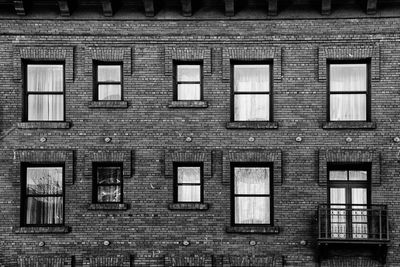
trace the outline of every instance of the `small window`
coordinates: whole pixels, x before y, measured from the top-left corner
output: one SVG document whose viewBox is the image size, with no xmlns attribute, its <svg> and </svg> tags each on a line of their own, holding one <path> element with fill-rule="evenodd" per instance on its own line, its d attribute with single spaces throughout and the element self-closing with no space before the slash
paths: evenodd
<svg viewBox="0 0 400 267">
<path fill-rule="evenodd" d="M 233 175 L 233 199 L 232 203 L 233 207 L 233 214 L 232 219 L 233 225 L 272 225 L 272 204 L 271 181 L 270 172 L 271 174 L 272 167 L 264 164 L 243 164 L 245 165 L 234 164 L 232 169 Z"/>
<path fill-rule="evenodd" d="M 198 63 L 175 63 L 175 93 L 174 100 L 183 100 L 187 101 L 194 100 L 202 100 L 202 65 Z"/>
<path fill-rule="evenodd" d="M 64 64 L 36 63 L 29 63 L 25 65 L 25 111 L 24 113 L 25 121 L 64 121 Z"/>
<path fill-rule="evenodd" d="M 24 180 L 22 192 L 23 196 L 22 210 L 23 212 L 23 225 L 30 226 L 52 226 L 63 225 L 64 219 L 64 166 L 58 165 L 38 165 L 25 165 L 23 168 L 23 174 Z"/>
<path fill-rule="evenodd" d="M 233 121 L 271 121 L 271 89 L 270 91 L 271 83 L 270 79 L 271 73 L 271 64 L 233 64 Z"/>
<path fill-rule="evenodd" d="M 98 62 L 95 65 L 95 78 L 94 101 L 105 101 L 109 100 L 120 101 L 122 100 L 122 63 Z"/>
<path fill-rule="evenodd" d="M 94 172 L 94 192 L 93 197 L 94 203 L 123 203 L 122 185 L 123 187 L 122 178 L 122 163 L 112 164 L 106 163 L 96 163 L 93 168 Z"/>
<path fill-rule="evenodd" d="M 368 68 L 369 68 L 367 63 L 329 63 L 329 121 L 369 121 L 368 93 L 369 81 Z"/>
<path fill-rule="evenodd" d="M 203 163 L 181 163 L 179 164 L 174 164 L 174 174 L 175 193 L 174 202 L 177 203 L 183 202 L 196 203 L 203 203 Z"/>
</svg>

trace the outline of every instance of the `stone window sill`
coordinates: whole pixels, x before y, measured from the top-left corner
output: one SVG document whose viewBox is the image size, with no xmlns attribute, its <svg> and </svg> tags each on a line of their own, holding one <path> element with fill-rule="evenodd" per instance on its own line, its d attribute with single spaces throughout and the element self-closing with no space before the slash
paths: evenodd
<svg viewBox="0 0 400 267">
<path fill-rule="evenodd" d="M 274 129 L 278 129 L 278 123 L 276 122 L 249 122 L 242 121 L 238 122 L 229 122 L 226 124 L 226 128 L 229 129 L 256 129 L 263 130 Z"/>
<path fill-rule="evenodd" d="M 121 203 L 93 203 L 89 205 L 88 210 L 126 210 L 129 208 L 128 205 L 129 204 Z"/>
<path fill-rule="evenodd" d="M 227 226 L 225 230 L 226 230 L 227 233 L 231 233 L 248 234 L 278 234 L 280 229 L 278 228 L 280 227 L 268 226 Z"/>
<path fill-rule="evenodd" d="M 68 129 L 71 127 L 71 123 L 69 122 L 19 122 L 21 123 L 17 123 L 17 128 L 20 129 Z"/>
<path fill-rule="evenodd" d="M 179 101 L 172 101 L 170 105 L 169 104 L 169 108 L 207 108 L 208 106 L 208 102 L 206 101 L 196 101 L 198 100 L 188 101 L 181 100 Z"/>
<path fill-rule="evenodd" d="M 208 210 L 209 208 L 209 204 L 207 203 L 172 203 L 168 205 L 168 208 L 171 210 L 202 210 L 200 211 Z"/>
<path fill-rule="evenodd" d="M 63 226 L 45 227 L 37 227 L 31 226 L 33 227 L 17 227 L 13 228 L 13 232 L 19 234 L 56 234 L 69 233 L 71 229 L 67 226 Z"/>
<path fill-rule="evenodd" d="M 350 129 L 365 129 L 367 130 L 376 128 L 376 123 L 374 122 L 354 121 L 335 121 L 333 122 L 328 122 L 323 124 L 322 128 L 327 130 L 331 130 Z"/>
<path fill-rule="evenodd" d="M 117 109 L 124 109 L 128 108 L 128 102 L 126 101 L 90 101 L 88 105 L 89 108 L 100 108 Z"/>
</svg>

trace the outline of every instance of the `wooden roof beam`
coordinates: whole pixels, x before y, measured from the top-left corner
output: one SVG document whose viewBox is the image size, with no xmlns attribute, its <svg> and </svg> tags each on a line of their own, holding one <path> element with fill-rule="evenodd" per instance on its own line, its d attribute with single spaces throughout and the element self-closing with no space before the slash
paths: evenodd
<svg viewBox="0 0 400 267">
<path fill-rule="evenodd" d="M 192 0 L 181 0 L 182 12 L 183 16 L 188 17 L 192 16 Z"/>
<path fill-rule="evenodd" d="M 378 13 L 377 12 L 377 4 L 378 0 L 367 0 L 367 6 L 366 13 L 370 15 Z"/>
<path fill-rule="evenodd" d="M 23 0 L 13 0 L 14 8 L 15 10 L 17 15 L 21 16 L 25 16 L 27 13 L 27 1 Z"/>
<path fill-rule="evenodd" d="M 57 0 L 60 11 L 60 15 L 63 16 L 70 16 L 72 11 L 72 5 L 70 0 Z"/>
<path fill-rule="evenodd" d="M 113 0 L 102 0 L 102 4 L 103 14 L 105 17 L 112 17 L 114 15 L 114 11 L 115 11 L 113 7 Z"/>
<path fill-rule="evenodd" d="M 225 2 L 225 16 L 226 16 L 230 17 L 235 15 L 235 0 L 224 0 Z"/>
<path fill-rule="evenodd" d="M 145 14 L 147 17 L 151 17 L 155 16 L 155 5 L 154 0 L 143 0 L 144 2 Z"/>
<path fill-rule="evenodd" d="M 322 1 L 321 4 L 321 14 L 324 15 L 330 15 L 331 13 L 331 0 L 320 0 Z"/>
<path fill-rule="evenodd" d="M 278 14 L 278 0 L 267 0 L 268 2 L 268 15 L 275 16 Z"/>
</svg>

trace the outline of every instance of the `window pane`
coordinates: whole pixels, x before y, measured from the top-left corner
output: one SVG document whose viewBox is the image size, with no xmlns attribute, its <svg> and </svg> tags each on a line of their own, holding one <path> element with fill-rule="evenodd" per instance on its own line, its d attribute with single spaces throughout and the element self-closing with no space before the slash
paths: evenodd
<svg viewBox="0 0 400 267">
<path fill-rule="evenodd" d="M 98 202 L 121 202 L 121 187 L 117 185 L 113 186 L 99 186 L 98 189 Z"/>
<path fill-rule="evenodd" d="M 347 95 L 336 94 L 332 95 L 331 93 L 330 98 L 330 121 L 366 121 L 366 94 L 345 94 Z"/>
<path fill-rule="evenodd" d="M 349 171 L 349 180 L 354 180 L 367 181 L 367 171 Z"/>
<path fill-rule="evenodd" d="M 237 166 L 234 170 L 235 180 L 235 194 L 270 194 L 269 186 L 270 182 L 269 172 L 269 168 L 244 168 L 240 167 L 239 169 Z"/>
<path fill-rule="evenodd" d="M 343 91 L 367 91 L 367 64 L 330 64 L 330 91 L 334 92 Z"/>
<path fill-rule="evenodd" d="M 178 188 L 178 202 L 200 202 L 201 200 L 200 194 L 201 189 L 200 185 L 193 185 L 189 186 L 183 185 L 179 185 Z"/>
<path fill-rule="evenodd" d="M 346 181 L 347 179 L 347 171 L 329 171 L 329 180 L 342 180 Z"/>
<path fill-rule="evenodd" d="M 201 183 L 201 168 L 199 167 L 178 167 L 178 183 Z"/>
<path fill-rule="evenodd" d="M 269 65 L 234 65 L 234 92 L 256 91 L 261 92 L 261 91 L 265 92 L 269 92 L 269 86 L 270 82 L 269 77 Z"/>
<path fill-rule="evenodd" d="M 28 120 L 33 121 L 62 121 L 64 116 L 63 112 L 64 108 L 64 99 L 63 95 L 28 95 Z"/>
<path fill-rule="evenodd" d="M 177 100 L 201 100 L 201 91 L 200 84 L 178 84 L 177 87 Z"/>
<path fill-rule="evenodd" d="M 63 224 L 63 197 L 27 197 L 26 218 L 26 224 Z"/>
<path fill-rule="evenodd" d="M 27 88 L 28 92 L 63 92 L 63 82 L 64 84 L 63 75 L 63 65 L 27 65 Z"/>
<path fill-rule="evenodd" d="M 121 66 L 119 65 L 99 65 L 98 68 L 98 81 L 101 82 L 120 82 L 121 80 Z"/>
<path fill-rule="evenodd" d="M 345 192 L 346 192 L 345 188 L 330 188 L 330 204 L 345 204 L 346 202 L 346 196 Z M 331 206 L 334 207 L 343 207 L 344 209 L 344 206 L 339 206 L 335 205 L 337 206 Z"/>
<path fill-rule="evenodd" d="M 121 92 L 121 85 L 114 85 L 116 84 L 110 85 L 104 85 L 102 84 L 98 86 L 98 100 L 120 100 L 122 99 Z"/>
<path fill-rule="evenodd" d="M 177 65 L 177 81 L 180 82 L 184 81 L 193 82 L 200 82 L 200 65 Z"/>
<path fill-rule="evenodd" d="M 235 197 L 235 223 L 240 224 L 270 224 L 270 197 Z"/>
<path fill-rule="evenodd" d="M 61 167 L 29 167 L 26 171 L 26 187 L 27 193 L 31 195 L 34 194 L 62 194 L 63 187 L 62 176 L 62 172 L 63 172 Z"/>
<path fill-rule="evenodd" d="M 235 103 L 234 110 L 234 121 L 269 121 L 269 95 L 240 95 L 234 95 L 234 102 Z"/>
<path fill-rule="evenodd" d="M 106 184 L 110 184 L 121 183 L 121 168 L 119 167 L 98 167 L 97 170 L 97 180 L 98 184 L 102 185 Z"/>
</svg>

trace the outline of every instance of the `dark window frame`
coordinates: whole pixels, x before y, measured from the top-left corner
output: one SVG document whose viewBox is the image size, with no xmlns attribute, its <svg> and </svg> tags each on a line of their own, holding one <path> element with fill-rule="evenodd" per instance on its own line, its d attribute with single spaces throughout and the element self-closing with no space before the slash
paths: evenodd
<svg viewBox="0 0 400 267">
<path fill-rule="evenodd" d="M 57 227 L 65 225 L 65 162 L 54 163 L 56 162 L 45 163 L 47 162 L 36 163 L 22 162 L 21 165 L 21 176 L 22 180 L 21 187 L 21 208 L 20 212 L 21 226 L 24 227 Z M 62 223 L 58 224 L 28 224 L 26 220 L 27 220 L 27 202 L 29 196 L 43 196 L 58 197 L 62 197 L 63 208 L 62 219 Z M 27 169 L 31 167 L 62 167 L 62 194 L 58 194 L 50 195 L 51 194 L 43 195 L 28 195 L 26 187 L 27 179 Z"/>
<path fill-rule="evenodd" d="M 274 196 L 273 191 L 274 193 L 273 186 L 273 162 L 231 162 L 230 166 L 231 176 L 231 226 L 241 226 L 245 227 L 248 226 L 253 227 L 251 226 L 257 227 L 274 226 Z M 241 168 L 269 168 L 269 194 L 243 194 L 246 196 L 255 196 L 270 197 L 270 224 L 241 224 L 235 222 L 235 197 L 237 196 L 235 193 L 235 179 L 234 172 L 236 167 Z M 238 195 L 243 195 L 242 193 Z"/>
<path fill-rule="evenodd" d="M 65 61 L 55 60 L 57 61 L 51 60 L 47 61 L 41 60 L 23 60 L 22 64 L 23 66 L 23 71 L 24 75 L 23 80 L 23 86 L 24 90 L 23 97 L 23 122 L 65 122 L 66 120 L 66 81 L 65 74 L 66 76 L 65 65 Z M 62 65 L 63 69 L 63 92 L 28 92 L 28 65 Z M 28 95 L 63 95 L 63 120 L 28 120 L 28 116 L 29 112 L 28 107 Z"/>
<path fill-rule="evenodd" d="M 176 203 L 183 203 L 187 204 L 200 203 L 204 203 L 204 163 L 202 162 L 173 162 L 173 202 Z M 200 185 L 200 201 L 198 202 L 194 202 L 178 201 L 178 186 L 181 185 Z M 200 167 L 200 183 L 178 183 L 178 168 L 181 167 Z"/>
<path fill-rule="evenodd" d="M 93 101 L 101 101 L 99 102 L 108 101 L 124 101 L 123 70 L 123 62 L 119 61 L 104 61 L 94 60 L 93 63 Z M 109 66 L 112 65 L 116 65 L 120 66 L 120 82 L 99 82 L 98 79 L 98 67 L 101 66 Z M 121 99 L 117 100 L 100 100 L 98 99 L 99 85 L 120 85 L 121 87 Z"/>
<path fill-rule="evenodd" d="M 173 63 L 173 83 L 174 87 L 173 94 L 173 101 L 203 101 L 203 82 L 204 78 L 203 69 L 203 61 L 201 60 L 185 61 L 178 60 L 174 60 Z M 196 65 L 200 66 L 200 80 L 199 82 L 189 81 L 178 81 L 178 66 L 180 65 Z M 200 99 L 198 100 L 179 100 L 178 97 L 178 85 L 181 84 L 200 84 Z"/>
<path fill-rule="evenodd" d="M 273 109 L 273 60 L 262 60 L 258 61 L 252 60 L 253 61 L 234 60 L 230 60 L 231 68 L 231 82 L 230 80 L 231 86 L 231 122 L 253 122 L 257 123 L 264 122 L 274 122 Z M 234 84 L 235 80 L 234 73 L 234 69 L 235 65 L 269 65 L 269 79 L 270 83 L 269 86 L 269 91 L 267 92 L 248 91 L 244 92 L 235 92 Z M 263 121 L 259 120 L 253 121 L 235 121 L 234 114 L 234 110 L 235 106 L 234 99 L 236 94 L 244 94 L 242 95 L 251 94 L 264 94 L 269 95 L 269 120 Z"/>
<path fill-rule="evenodd" d="M 97 204 L 120 204 L 124 203 L 124 194 L 123 189 L 124 189 L 123 185 L 124 181 L 123 172 L 123 162 L 93 162 L 92 164 L 93 180 L 92 178 L 93 183 L 92 198 L 92 203 Z M 121 183 L 115 183 L 103 185 L 99 185 L 97 179 L 97 169 L 100 167 L 116 167 L 120 168 L 121 179 Z M 98 190 L 99 186 L 120 186 L 121 196 L 120 201 L 116 202 L 115 201 L 107 202 L 98 201 Z"/>
<path fill-rule="evenodd" d="M 353 60 L 327 60 L 327 115 L 327 122 L 371 122 L 371 59 L 357 59 Z M 342 64 L 344 65 L 349 64 L 366 64 L 366 91 L 348 91 L 330 92 L 330 64 Z M 340 95 L 349 94 L 366 94 L 366 120 L 340 120 L 330 121 L 330 108 L 331 107 L 330 100 L 330 94 L 336 94 Z"/>
</svg>

